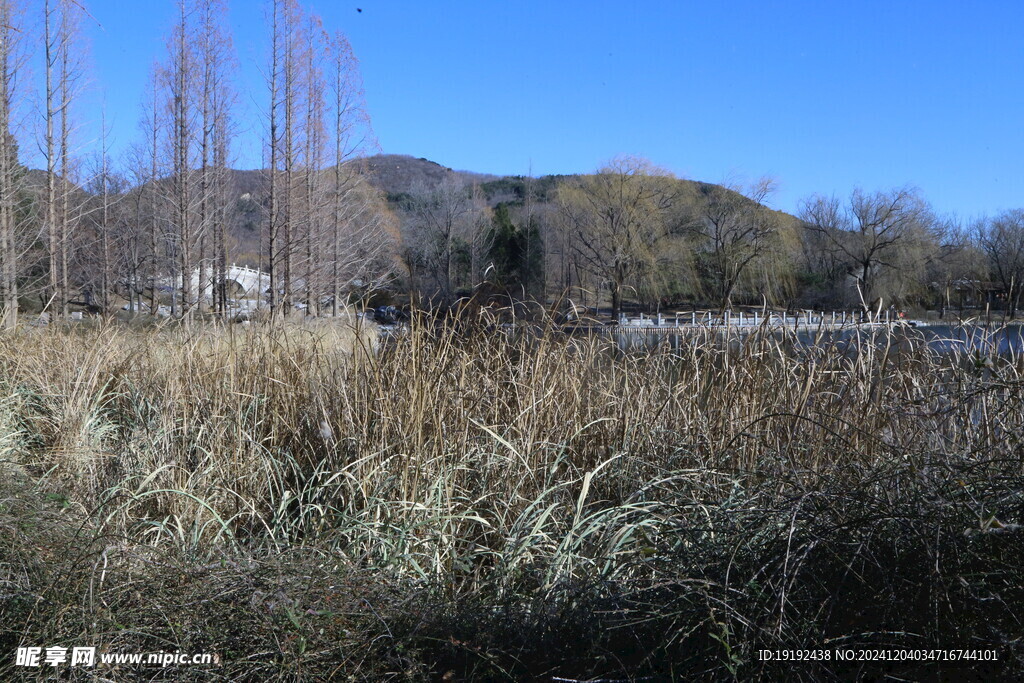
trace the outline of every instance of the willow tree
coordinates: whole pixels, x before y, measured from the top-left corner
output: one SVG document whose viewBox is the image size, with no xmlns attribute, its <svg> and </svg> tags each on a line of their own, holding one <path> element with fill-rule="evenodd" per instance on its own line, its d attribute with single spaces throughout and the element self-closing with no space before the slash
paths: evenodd
<svg viewBox="0 0 1024 683">
<path fill-rule="evenodd" d="M 883 286 L 887 277 L 898 279 L 915 268 L 928 257 L 925 253 L 933 243 L 931 235 L 935 227 L 934 216 L 926 203 L 914 188 L 900 188 L 892 190 L 868 193 L 856 188 L 845 203 L 834 197 L 813 196 L 802 203 L 800 215 L 807 229 L 819 235 L 827 247 L 843 264 L 857 286 L 859 302 L 866 313 L 875 308 L 886 292 Z"/>
<path fill-rule="evenodd" d="M 583 269 L 609 290 L 613 318 L 619 319 L 624 291 L 642 286 L 654 276 L 657 259 L 657 248 L 668 232 L 668 213 L 676 198 L 675 181 L 668 172 L 653 165 L 645 159 L 634 157 L 619 157 L 595 173 L 566 183 L 558 190 L 558 201 L 563 227 L 569 234 L 565 242 L 570 246 Z"/>
<path fill-rule="evenodd" d="M 721 309 L 726 310 L 732 308 L 732 298 L 743 277 L 774 248 L 781 225 L 780 216 L 765 206 L 765 200 L 774 192 L 774 182 L 768 178 L 763 178 L 747 187 L 702 184 L 703 202 L 690 228 L 699 240 L 698 247 L 704 257 L 706 271 L 710 278 Z"/>
</svg>

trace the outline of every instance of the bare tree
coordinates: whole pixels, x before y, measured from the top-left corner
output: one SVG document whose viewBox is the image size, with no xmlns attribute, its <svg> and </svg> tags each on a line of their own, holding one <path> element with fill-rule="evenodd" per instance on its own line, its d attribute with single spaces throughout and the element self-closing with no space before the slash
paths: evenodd
<svg viewBox="0 0 1024 683">
<path fill-rule="evenodd" d="M 327 292 L 332 302 L 332 314 L 337 316 L 343 290 L 372 291 L 381 287 L 393 277 L 396 266 L 394 256 L 400 238 L 395 218 L 388 209 L 380 193 L 365 182 L 363 165 L 355 158 L 377 147 L 366 109 L 359 64 L 345 35 L 338 31 L 333 35 L 328 48 L 333 150 L 331 161 L 333 167 L 330 200 L 329 232 L 326 236 L 325 252 L 330 254 Z"/>
<path fill-rule="evenodd" d="M 640 158 L 625 157 L 616 159 L 596 173 L 565 185 L 559 189 L 558 202 L 566 229 L 571 233 L 568 243 L 578 257 L 580 265 L 610 291 L 612 316 L 617 319 L 621 311 L 623 293 L 627 287 L 635 287 L 652 275 L 657 258 L 655 247 L 665 234 L 667 212 L 675 200 L 675 191 L 669 173 Z"/>
<path fill-rule="evenodd" d="M 952 292 L 959 289 L 962 283 L 975 282 L 986 277 L 988 272 L 987 258 L 982 249 L 976 233 L 967 228 L 954 216 L 949 216 L 938 222 L 935 234 L 939 242 L 932 251 L 931 257 L 927 262 L 924 274 L 919 285 L 935 298 L 935 303 L 944 311 L 952 308 Z"/>
<path fill-rule="evenodd" d="M 63 316 L 67 316 L 69 296 L 68 263 L 69 239 L 72 219 L 70 201 L 74 189 L 71 153 L 71 108 L 78 89 L 82 71 L 77 59 L 82 50 L 78 40 L 81 5 L 73 0 L 44 0 L 45 107 L 43 151 L 46 161 L 45 223 L 49 246 L 49 287 L 45 296 L 47 308 Z"/>
<path fill-rule="evenodd" d="M 209 291 L 214 308 L 222 314 L 227 311 L 227 256 L 226 225 L 228 221 L 227 166 L 231 133 L 231 110 L 235 101 L 230 79 L 234 64 L 231 40 L 225 28 L 227 9 L 224 0 L 199 0 L 197 4 L 197 22 L 194 31 L 197 54 L 198 73 L 196 98 L 200 102 L 199 167 L 199 240 L 199 300 L 201 308 Z"/>
<path fill-rule="evenodd" d="M 159 296 L 161 275 L 169 275 L 173 287 L 174 260 L 173 240 L 168 239 L 169 234 L 163 216 L 167 205 L 165 194 L 160 188 L 161 163 L 162 159 L 160 138 L 163 126 L 159 96 L 159 81 L 162 71 L 159 67 L 154 67 L 152 79 L 152 100 L 148 104 L 148 116 L 143 123 L 146 135 L 146 148 L 144 154 L 140 154 L 136 177 L 139 182 L 140 202 L 143 196 L 147 199 L 149 219 L 148 241 L 149 249 L 148 257 L 149 266 L 147 276 L 150 293 L 149 311 L 152 316 L 159 313 Z"/>
<path fill-rule="evenodd" d="M 171 314 L 190 317 L 193 309 L 202 312 L 211 297 L 214 307 L 223 312 L 226 304 L 226 278 L 227 168 L 231 131 L 230 111 L 234 100 L 230 77 L 234 65 L 231 42 L 225 29 L 227 8 L 223 0 L 178 0 L 176 21 L 168 42 L 168 64 L 158 71 L 158 80 L 164 93 L 164 104 L 162 117 L 154 95 L 154 112 L 146 127 L 152 151 L 150 173 L 154 190 L 167 187 L 168 183 L 158 182 L 159 159 L 167 159 L 170 173 L 169 192 L 154 196 L 155 202 L 170 207 L 170 230 L 161 231 L 155 212 L 152 221 L 154 253 L 162 235 L 172 283 Z M 157 154 L 159 131 L 163 131 L 166 140 L 162 153 Z"/>
<path fill-rule="evenodd" d="M 361 222 L 366 209 L 357 166 L 348 166 L 349 160 L 366 149 L 372 138 L 363 102 L 357 63 L 346 38 L 340 33 L 330 39 L 323 29 L 320 17 L 305 14 L 295 0 L 273 0 L 271 7 L 271 63 L 267 79 L 270 92 L 268 157 L 270 195 L 265 247 L 271 276 L 272 307 L 284 314 L 296 305 L 295 295 L 300 282 L 306 309 L 315 314 L 324 298 L 333 298 L 335 313 L 346 273 L 351 271 L 351 254 L 366 250 L 362 237 L 353 244 L 352 221 Z M 333 183 L 327 172 L 329 164 L 334 164 Z"/>
<path fill-rule="evenodd" d="M 74 269 L 77 281 L 85 286 L 86 303 L 96 306 L 104 315 L 109 314 L 122 263 L 117 257 L 115 227 L 118 204 L 126 189 L 126 181 L 112 170 L 108 149 L 108 134 L 104 115 L 101 121 L 100 149 L 87 188 L 90 206 L 86 208 L 76 246 L 75 255 L 78 267 Z"/>
<path fill-rule="evenodd" d="M 271 64 L 268 82 L 270 93 L 269 113 L 270 201 L 267 244 L 271 291 L 271 308 L 275 312 L 286 316 L 293 306 L 294 268 L 296 245 L 297 184 L 296 179 L 299 172 L 301 143 L 299 127 L 301 122 L 300 99 L 301 68 L 304 63 L 301 51 L 306 44 L 303 38 L 302 11 L 296 0 L 271 0 Z"/>
<path fill-rule="evenodd" d="M 114 237 L 118 268 L 129 306 L 129 314 L 133 316 L 144 310 L 143 300 L 147 287 L 151 288 L 149 307 L 153 307 L 157 289 L 154 268 L 157 241 L 155 230 L 150 229 L 155 215 L 153 200 L 157 194 L 154 187 L 156 179 L 151 176 L 149 152 L 146 144 L 136 143 L 130 148 L 126 158 L 124 184 L 127 189 L 122 199 L 122 209 L 118 214 Z"/>
<path fill-rule="evenodd" d="M 738 186 L 702 185 L 703 203 L 691 229 L 701 242 L 698 247 L 705 254 L 708 268 L 722 311 L 731 308 L 733 295 L 744 274 L 770 251 L 780 226 L 779 217 L 764 205 L 765 200 L 773 193 L 775 186 L 773 179 L 763 178 L 746 188 Z"/>
<path fill-rule="evenodd" d="M 18 301 L 19 251 L 17 206 L 20 189 L 17 145 L 11 131 L 12 117 L 18 71 L 21 64 L 21 57 L 19 41 L 20 31 L 17 26 L 13 3 L 9 0 L 0 0 L 0 307 L 0 327 L 13 328 L 17 323 L 19 308 Z"/>
<path fill-rule="evenodd" d="M 1008 315 L 1012 318 L 1020 305 L 1021 292 L 1024 287 L 1024 210 L 1014 209 L 1000 214 L 993 219 L 987 219 L 980 221 L 976 228 L 979 243 L 988 260 L 990 271 L 1005 292 Z"/>
<path fill-rule="evenodd" d="M 177 19 L 168 42 L 169 61 L 162 73 L 163 86 L 166 92 L 167 128 L 167 155 L 171 160 L 171 190 L 168 200 L 172 215 L 172 229 L 168 235 L 168 245 L 174 266 L 171 275 L 172 287 L 171 314 L 188 318 L 197 300 L 192 284 L 197 242 L 201 227 L 198 223 L 194 210 L 196 157 L 194 143 L 197 137 L 195 130 L 197 116 L 194 101 L 197 72 L 192 26 L 194 9 L 187 0 L 177 0 Z M 180 292 L 180 309 L 178 297 Z"/>
<path fill-rule="evenodd" d="M 493 215 L 479 183 L 475 182 L 470 186 L 470 214 L 465 247 L 468 254 L 468 265 L 469 285 L 476 288 L 484 279 L 483 273 L 487 266 L 487 256 L 492 244 L 492 236 L 491 226 Z"/>
<path fill-rule="evenodd" d="M 266 148 L 268 154 L 269 198 L 265 245 L 269 275 L 269 302 L 271 313 L 275 313 L 278 300 L 277 254 L 279 234 L 279 217 L 280 191 L 278 181 L 278 143 L 280 134 L 279 128 L 278 102 L 280 90 L 280 75 L 282 32 L 281 2 L 274 0 L 270 8 L 271 40 L 270 65 L 267 81 L 269 93 L 268 122 L 269 126 Z M 261 230 L 261 243 L 264 235 Z"/>
<path fill-rule="evenodd" d="M 456 258 L 459 247 L 474 228 L 474 207 L 471 190 L 464 181 L 454 174 L 448 174 L 438 185 L 432 188 L 421 184 L 413 188 L 410 209 L 412 219 L 406 239 L 407 245 L 412 251 L 409 255 L 411 259 L 423 264 L 435 281 L 437 293 L 444 304 L 452 303 L 457 285 Z"/>
<path fill-rule="evenodd" d="M 306 16 L 304 60 L 301 78 L 302 100 L 305 110 L 303 126 L 304 146 L 302 163 L 303 209 L 300 227 L 303 252 L 303 296 L 306 313 L 316 315 L 324 293 L 325 260 L 321 246 L 325 237 L 323 233 L 328 203 L 325 170 L 327 154 L 326 96 L 327 86 L 325 74 L 319 65 L 328 49 L 328 37 L 318 16 Z"/>
<path fill-rule="evenodd" d="M 869 194 L 859 189 L 855 190 L 846 205 L 834 197 L 813 196 L 802 203 L 800 214 L 808 230 L 816 232 L 844 264 L 855 281 L 861 306 L 867 313 L 882 295 L 878 285 L 886 270 L 898 268 L 901 251 L 932 228 L 933 218 L 927 205 L 915 190 L 907 188 L 893 190 Z"/>
</svg>

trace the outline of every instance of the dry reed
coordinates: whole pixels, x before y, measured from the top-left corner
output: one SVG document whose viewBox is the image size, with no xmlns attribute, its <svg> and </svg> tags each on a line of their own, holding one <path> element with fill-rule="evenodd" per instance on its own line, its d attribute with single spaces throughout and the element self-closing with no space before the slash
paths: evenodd
<svg viewBox="0 0 1024 683">
<path fill-rule="evenodd" d="M 3 643 L 10 650 L 31 635 L 152 650 L 214 648 L 227 653 L 223 669 L 187 674 L 200 678 L 433 677 L 688 677 L 771 676 L 783 671 L 812 679 L 873 671 L 825 661 L 785 670 L 754 657 L 758 648 L 866 645 L 1001 648 L 1001 673 L 1019 666 L 1021 629 L 1012 601 L 1020 598 L 1024 412 L 1021 358 L 937 352 L 907 332 L 852 343 L 803 344 L 767 329 L 738 339 L 700 332 L 678 344 L 624 352 L 605 336 L 573 337 L 540 328 L 415 321 L 408 332 L 381 344 L 370 330 L 339 326 L 262 326 L 129 331 L 123 328 L 30 330 L 0 338 L 0 455 L 27 476 L 10 476 L 0 528 L 11 541 L 3 565 Z M 33 559 L 34 517 L 61 528 L 43 546 L 76 547 L 73 560 Z M 138 589 L 137 597 L 116 594 L 103 573 Z M 201 605 L 207 616 L 183 614 L 181 603 Z M 111 623 L 132 626 L 130 635 L 112 635 Z"/>
</svg>

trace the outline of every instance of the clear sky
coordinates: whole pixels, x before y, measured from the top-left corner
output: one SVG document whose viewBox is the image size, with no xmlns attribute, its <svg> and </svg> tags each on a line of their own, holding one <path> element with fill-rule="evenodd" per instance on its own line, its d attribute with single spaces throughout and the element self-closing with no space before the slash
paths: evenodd
<svg viewBox="0 0 1024 683">
<path fill-rule="evenodd" d="M 369 111 L 383 152 L 426 157 L 453 168 L 500 174 L 587 173 L 617 154 L 639 154 L 683 177 L 714 182 L 774 175 L 781 187 L 772 204 L 792 212 L 801 198 L 815 192 L 844 195 L 857 185 L 873 191 L 908 184 L 919 187 L 939 212 L 969 217 L 1024 205 L 1024 2 L 1017 0 L 968 2 L 947 0 L 891 1 L 674 1 L 308 0 L 303 5 L 323 16 L 327 28 L 346 31 L 361 62 Z M 152 63 L 166 55 L 165 39 L 173 18 L 173 0 L 84 0 L 96 21 L 89 29 L 95 93 L 103 93 L 116 151 L 136 136 L 139 106 Z M 260 166 L 258 107 L 266 97 L 259 70 L 266 57 L 265 4 L 258 0 L 232 0 L 231 15 L 243 86 L 241 118 L 250 129 L 236 144 L 238 167 Z"/>
</svg>

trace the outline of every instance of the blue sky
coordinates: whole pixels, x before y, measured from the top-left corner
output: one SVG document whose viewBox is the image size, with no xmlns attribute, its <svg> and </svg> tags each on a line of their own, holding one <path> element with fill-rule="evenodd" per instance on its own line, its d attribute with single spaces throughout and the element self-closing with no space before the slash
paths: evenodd
<svg viewBox="0 0 1024 683">
<path fill-rule="evenodd" d="M 873 191 L 908 184 L 919 187 L 939 212 L 969 217 L 1024 205 L 1024 5 L 1020 2 L 820 2 L 561 1 L 553 2 L 310 0 L 304 6 L 322 15 L 328 28 L 346 31 L 362 64 L 368 106 L 383 152 L 426 157 L 451 167 L 500 174 L 587 173 L 617 154 L 639 154 L 683 177 L 714 182 L 773 175 L 781 188 L 772 203 L 792 212 L 800 199 L 814 192 L 845 195 L 857 185 Z M 92 0 L 86 4 L 98 23 L 89 29 L 94 95 L 87 116 L 102 95 L 116 151 L 133 139 L 149 68 L 166 53 L 164 42 L 174 15 L 172 0 Z M 235 144 L 238 167 L 260 165 L 259 107 L 265 97 L 259 70 L 267 51 L 264 2 L 233 0 L 231 14 L 243 88 L 239 117 L 248 129 Z"/>
</svg>

